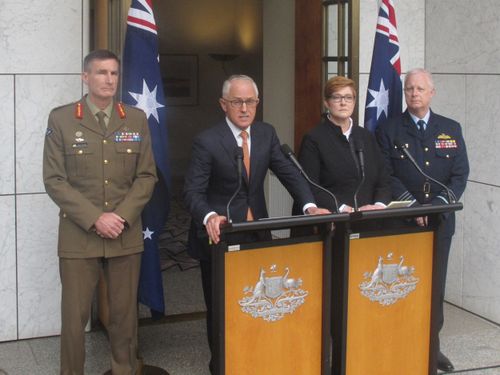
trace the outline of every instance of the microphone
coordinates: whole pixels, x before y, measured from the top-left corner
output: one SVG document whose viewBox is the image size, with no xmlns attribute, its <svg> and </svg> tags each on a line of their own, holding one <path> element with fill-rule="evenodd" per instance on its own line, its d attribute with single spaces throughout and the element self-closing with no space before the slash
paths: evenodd
<svg viewBox="0 0 500 375">
<path fill-rule="evenodd" d="M 243 151 L 242 147 L 236 147 L 234 150 L 234 156 L 236 160 L 237 164 L 238 182 L 238 186 L 236 190 L 231 197 L 227 204 L 226 209 L 226 214 L 228 223 L 232 222 L 230 215 L 230 211 L 229 209 L 232 202 L 241 189 L 242 185 L 242 173 L 243 155 Z"/>
<path fill-rule="evenodd" d="M 359 166 L 360 170 L 361 178 L 360 182 L 357 187 L 354 194 L 354 210 L 358 212 L 358 207 L 357 196 L 361 187 L 365 180 L 364 156 L 363 148 L 363 144 L 362 140 L 353 137 L 352 142 L 353 140 L 353 145 L 359 162 Z"/>
<path fill-rule="evenodd" d="M 302 167 L 291 149 L 287 144 L 281 145 L 281 150 L 285 156 L 287 156 L 309 183 L 318 189 L 326 193 L 333 199 L 335 207 L 337 213 L 339 212 L 337 199 L 333 193 L 327 189 L 326 189 L 312 181 Z"/>
<path fill-rule="evenodd" d="M 417 170 L 417 171 L 427 179 L 435 183 L 440 186 L 446 191 L 448 198 L 448 203 L 456 203 L 457 200 L 455 194 L 445 185 L 439 181 L 426 174 L 420 167 L 414 159 L 411 154 L 408 150 L 406 145 L 398 139 L 394 140 L 394 145 L 403 152 Z"/>
</svg>

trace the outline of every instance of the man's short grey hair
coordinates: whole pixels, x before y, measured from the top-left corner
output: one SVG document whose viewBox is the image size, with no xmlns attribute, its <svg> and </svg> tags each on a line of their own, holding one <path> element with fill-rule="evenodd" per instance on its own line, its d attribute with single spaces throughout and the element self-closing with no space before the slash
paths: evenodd
<svg viewBox="0 0 500 375">
<path fill-rule="evenodd" d="M 222 89 L 222 98 L 226 98 L 229 93 L 231 85 L 233 80 L 247 80 L 251 82 L 254 88 L 256 95 L 257 99 L 259 96 L 259 92 L 256 84 L 254 80 L 250 77 L 246 75 L 231 75 L 229 78 L 224 81 Z"/>
<path fill-rule="evenodd" d="M 423 68 L 415 68 L 410 70 L 406 73 L 406 74 L 404 82 L 404 86 L 406 87 L 406 83 L 409 77 L 416 74 L 422 74 L 426 75 L 429 81 L 429 83 L 432 89 L 434 89 L 434 83 L 432 75 L 429 71 Z"/>
</svg>

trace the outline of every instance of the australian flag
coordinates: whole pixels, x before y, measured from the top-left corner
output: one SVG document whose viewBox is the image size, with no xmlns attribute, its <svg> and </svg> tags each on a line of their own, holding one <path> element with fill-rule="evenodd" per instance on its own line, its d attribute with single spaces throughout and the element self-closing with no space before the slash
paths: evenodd
<svg viewBox="0 0 500 375">
<path fill-rule="evenodd" d="M 122 63 L 123 67 L 122 90 L 122 101 L 141 109 L 146 113 L 152 140 L 152 146 L 157 168 L 159 180 L 155 187 L 152 198 L 145 208 L 142 215 L 144 242 L 138 295 L 139 301 L 151 309 L 153 316 L 164 314 L 165 308 L 162 278 L 158 246 L 158 238 L 167 219 L 169 208 L 169 169 L 168 165 L 166 115 L 165 101 L 159 64 L 157 29 L 153 13 L 152 0 L 132 0 L 127 19 L 127 28 Z"/>
<path fill-rule="evenodd" d="M 365 116 L 365 127 L 373 133 L 377 126 L 386 119 L 402 113 L 402 93 L 401 70 L 399 40 L 398 39 L 395 11 L 392 0 L 382 0 L 379 10 L 370 74 L 366 99 Z"/>
</svg>

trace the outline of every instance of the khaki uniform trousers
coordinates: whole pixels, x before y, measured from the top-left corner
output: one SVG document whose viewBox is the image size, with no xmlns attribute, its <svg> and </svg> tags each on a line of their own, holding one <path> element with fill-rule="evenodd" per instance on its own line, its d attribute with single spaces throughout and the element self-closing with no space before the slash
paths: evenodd
<svg viewBox="0 0 500 375">
<path fill-rule="evenodd" d="M 60 258 L 59 262 L 62 287 L 62 296 L 61 309 L 62 317 L 61 340 L 61 375 L 83 375 L 85 358 L 85 330 L 90 314 L 92 300 L 99 278 L 100 272 L 102 268 L 108 287 L 109 320 L 108 333 L 111 349 L 111 367 L 113 375 L 134 375 L 137 370 L 137 295 L 141 258 L 141 253 L 118 257 L 78 259 Z"/>
</svg>

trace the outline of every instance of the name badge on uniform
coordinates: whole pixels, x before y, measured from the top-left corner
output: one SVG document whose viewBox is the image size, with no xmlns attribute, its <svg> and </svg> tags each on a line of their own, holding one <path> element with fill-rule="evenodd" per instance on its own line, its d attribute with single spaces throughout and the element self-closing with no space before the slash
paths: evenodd
<svg viewBox="0 0 500 375">
<path fill-rule="evenodd" d="M 115 135 L 115 142 L 140 142 L 141 140 L 141 136 L 139 132 L 134 132 L 124 131 L 122 132 L 116 132 Z"/>
</svg>

